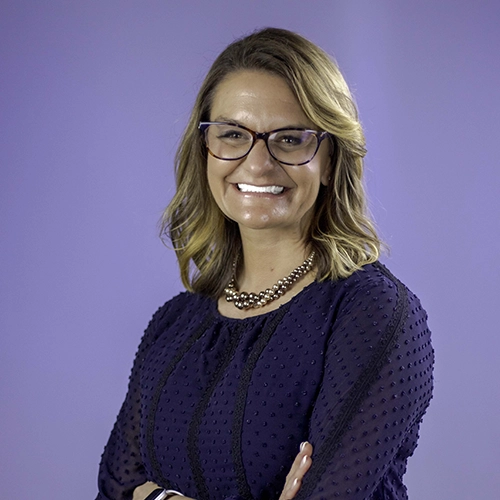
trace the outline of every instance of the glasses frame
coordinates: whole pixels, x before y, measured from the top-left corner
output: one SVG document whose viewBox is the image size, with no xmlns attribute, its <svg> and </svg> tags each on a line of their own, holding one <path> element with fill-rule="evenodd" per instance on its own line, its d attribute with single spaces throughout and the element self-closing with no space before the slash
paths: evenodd
<svg viewBox="0 0 500 500">
<path fill-rule="evenodd" d="M 198 126 L 199 129 L 203 135 L 205 145 L 210 155 L 218 159 L 228 161 L 233 161 L 241 159 L 245 157 L 250 153 L 258 139 L 262 139 L 265 143 L 267 149 L 272 158 L 281 164 L 293 166 L 298 166 L 306 164 L 312 161 L 316 155 L 323 140 L 330 135 L 328 132 L 296 127 L 288 127 L 280 128 L 267 132 L 257 132 L 252 130 L 245 126 L 230 122 L 200 122 Z M 271 135 L 275 133 L 288 130 L 300 131 L 313 133 L 316 137 L 317 141 L 317 147 L 309 160 L 299 163 L 291 163 L 280 160 L 274 155 L 269 146 L 268 140 Z M 250 133 L 252 137 L 252 143 L 248 151 L 243 155 L 233 158 L 223 158 L 216 155 L 212 152 L 208 146 L 206 138 L 206 131 L 210 125 L 227 125 L 242 129 Z"/>
</svg>

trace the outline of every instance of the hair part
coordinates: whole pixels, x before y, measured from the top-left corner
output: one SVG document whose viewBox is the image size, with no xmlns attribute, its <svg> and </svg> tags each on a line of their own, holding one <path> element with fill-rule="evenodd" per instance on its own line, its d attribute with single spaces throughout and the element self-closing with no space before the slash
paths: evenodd
<svg viewBox="0 0 500 500">
<path fill-rule="evenodd" d="M 327 186 L 321 186 L 306 243 L 316 254 L 317 280 L 345 278 L 366 264 L 375 262 L 379 258 L 381 243 L 367 212 L 365 191 L 363 184 L 363 158 L 366 152 L 364 135 L 350 91 L 335 62 L 321 49 L 300 35 L 283 29 L 265 28 L 230 44 L 216 59 L 202 84 L 175 159 L 175 166 L 177 190 L 161 219 L 161 236 L 168 234 L 177 255 L 183 284 L 189 290 L 218 298 L 230 279 L 233 271 L 231 264 L 243 250 L 238 225 L 223 214 L 212 197 L 207 178 L 207 151 L 198 128 L 199 121 L 209 121 L 214 95 L 221 82 L 231 74 L 242 70 L 265 71 L 284 79 L 292 90 L 306 115 L 319 129 L 330 133 L 333 145 L 331 178 Z"/>
</svg>

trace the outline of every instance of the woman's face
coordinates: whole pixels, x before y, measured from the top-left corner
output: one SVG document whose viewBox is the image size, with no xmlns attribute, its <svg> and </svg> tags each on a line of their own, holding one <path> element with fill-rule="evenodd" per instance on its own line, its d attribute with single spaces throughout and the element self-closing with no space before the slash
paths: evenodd
<svg viewBox="0 0 500 500">
<path fill-rule="evenodd" d="M 242 232 L 247 229 L 257 230 L 271 229 L 278 233 L 303 237 L 309 226 L 321 183 L 326 185 L 330 174 L 330 161 L 329 140 L 324 140 L 314 158 L 307 164 L 295 166 L 281 164 L 271 157 L 263 140 L 257 140 L 249 154 L 240 160 L 221 160 L 208 155 L 207 164 L 208 183 L 217 205 L 226 216 L 238 223 Z M 279 128 L 290 127 L 317 129 L 305 115 L 299 103 L 285 81 L 271 73 L 244 70 L 230 74 L 216 89 L 211 110 L 210 121 L 229 122 L 245 126 L 257 132 L 268 132 Z M 273 192 L 262 192 L 262 187 L 274 187 Z"/>
</svg>

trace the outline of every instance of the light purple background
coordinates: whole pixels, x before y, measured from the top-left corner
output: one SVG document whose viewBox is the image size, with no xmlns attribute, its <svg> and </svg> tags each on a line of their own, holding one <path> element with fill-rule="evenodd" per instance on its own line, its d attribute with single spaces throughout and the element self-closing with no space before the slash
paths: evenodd
<svg viewBox="0 0 500 500">
<path fill-rule="evenodd" d="M 386 260 L 391 269 L 419 295 L 429 313 L 437 356 L 435 399 L 424 422 L 420 444 L 408 467 L 407 482 L 412 500 L 461 500 L 497 498 L 500 487 L 499 461 L 500 433 L 499 237 L 500 199 L 499 133 L 500 103 L 500 4 L 499 0 L 337 1 L 166 1 L 95 0 L 75 1 L 0 0 L 0 126 L 1 334 L 0 499 L 26 498 L 87 500 L 94 498 L 98 461 L 124 395 L 130 367 L 140 336 L 154 310 L 181 288 L 173 254 L 158 241 L 156 221 L 172 193 L 172 158 L 201 80 L 216 55 L 234 38 L 266 24 L 296 30 L 335 55 L 357 97 L 368 139 L 367 180 L 373 210 L 382 235 L 393 249 Z"/>
</svg>

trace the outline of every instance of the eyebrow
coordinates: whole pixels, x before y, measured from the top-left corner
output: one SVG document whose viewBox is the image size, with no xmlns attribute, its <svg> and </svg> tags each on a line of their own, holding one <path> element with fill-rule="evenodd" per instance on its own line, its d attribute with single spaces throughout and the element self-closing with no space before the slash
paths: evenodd
<svg viewBox="0 0 500 500">
<path fill-rule="evenodd" d="M 237 120 L 224 116 L 219 115 L 218 117 L 211 121 L 220 122 L 225 122 L 238 125 L 245 126 L 245 125 Z"/>
<path fill-rule="evenodd" d="M 215 118 L 216 119 L 210 120 L 216 122 L 224 122 L 249 128 L 248 126 L 233 118 L 231 118 L 224 116 L 220 115 Z M 283 127 L 279 127 L 273 130 L 283 129 L 281 128 L 289 129 L 287 128 L 294 129 L 316 130 L 316 127 L 312 126 L 313 127 L 302 124 L 289 124 Z"/>
</svg>

